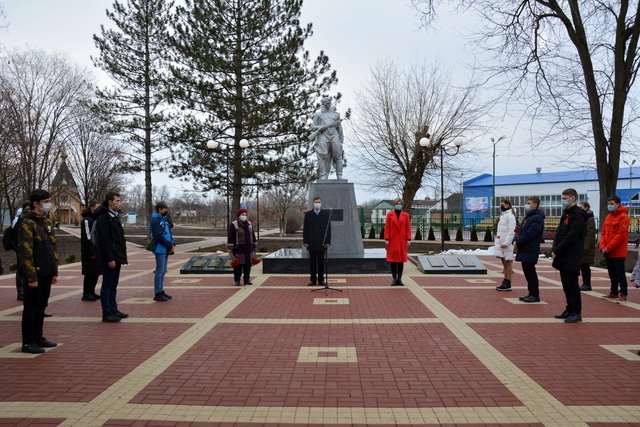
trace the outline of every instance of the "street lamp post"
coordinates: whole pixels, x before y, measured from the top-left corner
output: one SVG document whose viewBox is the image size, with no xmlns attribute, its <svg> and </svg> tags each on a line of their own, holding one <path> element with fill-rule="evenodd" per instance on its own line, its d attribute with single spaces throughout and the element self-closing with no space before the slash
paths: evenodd
<svg viewBox="0 0 640 427">
<path fill-rule="evenodd" d="M 633 173 L 632 166 L 636 163 L 636 159 L 634 159 L 630 162 L 625 160 L 622 161 L 629 166 L 629 187 L 630 191 L 629 200 L 629 214 L 631 214 L 630 210 L 631 208 L 633 195 L 632 193 L 633 189 L 632 185 Z"/>
<path fill-rule="evenodd" d="M 458 154 L 461 146 L 464 144 L 464 140 L 460 137 L 455 138 L 453 141 L 455 147 L 455 151 L 451 152 L 447 151 L 447 144 L 443 144 L 443 140 L 442 138 L 436 141 L 431 142 L 429 138 L 425 136 L 426 137 L 421 138 L 419 143 L 423 147 L 428 147 L 430 146 L 440 150 L 440 175 L 441 205 L 440 224 L 441 250 L 443 253 L 445 249 L 444 230 L 444 155 L 450 156 L 454 156 Z"/>
<path fill-rule="evenodd" d="M 495 199 L 495 168 L 496 146 L 499 142 L 505 138 L 504 134 L 496 140 L 492 136 L 490 139 L 493 145 L 493 153 L 492 158 L 493 162 L 492 175 L 492 192 L 490 204 L 491 213 L 492 221 L 492 230 L 495 225 L 495 205 L 494 207 Z"/>
<path fill-rule="evenodd" d="M 217 149 L 220 145 L 224 145 L 226 150 L 226 221 L 228 225 L 230 222 L 230 199 L 229 201 L 230 194 L 229 187 L 230 183 L 229 176 L 229 170 L 230 150 L 233 146 L 232 144 L 220 143 L 214 140 L 207 141 L 207 148 L 213 150 Z M 247 139 L 244 138 L 239 141 L 238 146 L 243 149 L 248 148 L 250 145 Z"/>
</svg>

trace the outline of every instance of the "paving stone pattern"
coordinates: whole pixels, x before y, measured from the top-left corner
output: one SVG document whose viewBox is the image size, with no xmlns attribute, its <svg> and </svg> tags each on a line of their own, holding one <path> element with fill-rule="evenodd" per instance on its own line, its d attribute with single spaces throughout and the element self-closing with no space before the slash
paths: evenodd
<svg viewBox="0 0 640 427">
<path fill-rule="evenodd" d="M 263 275 L 259 264 L 252 271 L 253 286 L 235 287 L 231 275 L 179 275 L 179 269 L 192 255 L 180 252 L 171 258 L 165 288 L 175 299 L 167 302 L 153 302 L 153 258 L 147 251 L 131 246 L 129 266 L 124 266 L 118 291 L 119 308 L 131 316 L 118 324 L 102 324 L 99 302 L 80 302 L 82 279 L 79 263 L 62 266 L 47 309 L 54 316 L 45 320 L 45 336 L 61 344 L 36 357 L 19 353 L 21 304 L 15 300 L 14 278 L 8 274 L 0 277 L 0 426 L 299 426 L 303 425 L 532 426 L 640 426 L 640 291 L 630 287 L 628 302 L 620 304 L 601 298 L 609 289 L 606 270 L 594 269 L 593 292 L 582 293 L 584 323 L 568 325 L 552 317 L 565 309 L 559 276 L 545 259 L 539 265 L 542 304 L 520 304 L 516 297 L 526 294 L 526 283 L 517 262 L 511 292 L 495 292 L 501 281 L 501 267 L 495 258 L 483 257 L 488 275 L 423 275 L 411 264 L 405 265 L 404 287 L 390 287 L 390 275 L 330 275 L 330 285 L 343 291 L 311 291 L 305 275 Z"/>
</svg>

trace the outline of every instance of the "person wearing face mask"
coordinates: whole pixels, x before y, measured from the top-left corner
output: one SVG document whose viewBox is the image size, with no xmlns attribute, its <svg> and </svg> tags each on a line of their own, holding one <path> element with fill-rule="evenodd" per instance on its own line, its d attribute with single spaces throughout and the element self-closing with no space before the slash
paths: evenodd
<svg viewBox="0 0 640 427">
<path fill-rule="evenodd" d="M 586 226 L 586 231 L 581 268 L 582 284 L 580 288 L 581 291 L 591 291 L 591 270 L 590 266 L 594 264 L 595 258 L 596 231 L 594 215 L 587 200 L 580 203 L 581 210 L 582 209 L 587 213 Z"/>
<path fill-rule="evenodd" d="M 512 245 L 515 235 L 515 231 L 517 224 L 516 218 L 513 212 L 510 200 L 506 199 L 502 199 L 500 205 L 501 212 L 497 227 L 495 242 L 495 251 L 496 257 L 500 258 L 503 268 L 503 280 L 501 285 L 495 288 L 498 291 L 511 291 L 511 281 L 513 270 L 513 264 L 514 254 Z"/>
<path fill-rule="evenodd" d="M 52 284 L 57 283 L 59 256 L 57 250 L 57 243 L 53 225 L 47 215 L 51 209 L 51 198 L 48 192 L 40 189 L 32 192 L 30 196 L 30 207 L 24 210 L 20 217 L 17 239 L 18 243 L 18 264 L 26 283 L 23 292 L 22 339 L 22 352 L 34 354 L 43 353 L 45 348 L 50 348 L 58 345 L 54 342 L 50 341 L 43 336 L 44 319 Z"/>
<path fill-rule="evenodd" d="M 164 277 L 167 271 L 167 267 L 169 255 L 174 254 L 176 245 L 171 232 L 171 228 L 169 223 L 167 217 L 169 211 L 166 203 L 160 201 L 155 206 L 155 210 L 150 219 L 150 226 L 151 234 L 156 243 L 153 252 L 155 256 L 156 263 L 156 267 L 154 275 L 154 301 L 163 302 L 171 300 L 172 296 L 168 295 L 164 290 Z"/>
<path fill-rule="evenodd" d="M 252 285 L 250 275 L 251 271 L 251 267 L 254 262 L 257 245 L 256 238 L 252 224 L 248 219 L 248 214 L 247 209 L 242 208 L 237 211 L 238 219 L 230 223 L 228 229 L 227 248 L 230 255 L 234 256 L 238 263 L 233 267 L 234 281 L 235 286 L 240 286 L 240 279 L 242 275 L 244 285 Z"/>
<path fill-rule="evenodd" d="M 609 213 L 605 218 L 602 230 L 599 248 L 607 262 L 607 268 L 611 284 L 610 291 L 604 298 L 616 299 L 620 302 L 626 302 L 628 289 L 624 266 L 628 251 L 627 246 L 629 235 L 630 220 L 627 213 L 627 209 L 621 205 L 621 199 L 615 195 L 607 198 L 607 206 Z"/>
<path fill-rule="evenodd" d="M 122 224 L 120 220 L 120 212 L 122 201 L 120 194 L 108 191 L 103 202 L 95 211 L 97 238 L 97 256 L 103 278 L 100 295 L 102 311 L 102 321 L 108 323 L 117 323 L 130 316 L 119 310 L 116 302 L 119 279 L 122 266 L 128 264 L 126 241 Z"/>
<path fill-rule="evenodd" d="M 403 200 L 397 197 L 394 201 L 394 210 L 387 213 L 385 221 L 384 232 L 386 255 L 386 259 L 390 264 L 392 275 L 392 281 L 391 286 L 404 286 L 402 280 L 403 268 L 404 264 L 408 259 L 408 249 L 412 238 L 411 229 L 411 221 L 408 213 L 402 210 L 403 206 Z"/>
<path fill-rule="evenodd" d="M 313 200 L 313 209 L 305 212 L 303 226 L 303 245 L 308 251 L 310 266 L 310 279 L 307 286 L 325 285 L 324 265 L 325 253 L 327 249 L 331 244 L 331 225 L 329 212 L 321 209 L 322 205 L 322 199 L 316 196 Z"/>
<path fill-rule="evenodd" d="M 576 205 L 578 197 L 576 189 L 568 188 L 562 192 L 561 199 L 563 210 L 555 235 L 552 246 L 553 267 L 559 271 L 562 284 L 566 299 L 566 308 L 561 314 L 555 316 L 556 319 L 562 319 L 566 323 L 577 323 L 582 321 L 581 310 L 581 296 L 578 281 L 578 276 L 581 268 L 586 228 L 587 213 Z"/>
<path fill-rule="evenodd" d="M 539 208 L 540 202 L 539 197 L 532 196 L 527 199 L 525 206 L 525 216 L 518 234 L 514 239 L 513 246 L 517 252 L 515 260 L 521 262 L 523 273 L 527 282 L 528 294 L 519 298 L 519 300 L 528 303 L 540 302 L 539 287 L 539 282 L 536 269 L 536 265 L 538 261 L 540 252 L 540 245 L 542 238 L 544 226 L 545 213 Z"/>
<path fill-rule="evenodd" d="M 90 201 L 88 205 L 87 209 L 82 212 L 81 233 L 81 260 L 83 280 L 83 293 L 81 299 L 83 301 L 93 302 L 101 298 L 94 292 L 100 275 L 100 269 L 97 261 L 96 252 L 96 248 L 91 239 L 91 230 L 95 223 L 95 219 L 93 215 L 99 204 L 96 202 Z"/>
</svg>

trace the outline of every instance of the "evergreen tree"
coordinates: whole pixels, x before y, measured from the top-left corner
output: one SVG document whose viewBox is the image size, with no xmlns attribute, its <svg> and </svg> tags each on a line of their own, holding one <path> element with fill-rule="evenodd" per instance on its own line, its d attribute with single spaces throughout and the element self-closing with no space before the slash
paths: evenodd
<svg viewBox="0 0 640 427">
<path fill-rule="evenodd" d="M 427 240 L 431 241 L 435 241 L 435 236 L 434 231 L 432 227 L 433 226 L 430 226 L 428 234 Z"/>
<path fill-rule="evenodd" d="M 322 51 L 314 60 L 304 48 L 305 40 L 312 35 L 312 25 L 300 26 L 301 0 L 213 0 L 205 1 L 185 0 L 184 6 L 176 7 L 174 31 L 170 41 L 173 60 L 170 99 L 185 112 L 173 133 L 172 171 L 176 176 L 196 178 L 204 189 L 225 189 L 231 192 L 233 213 L 239 208 L 243 181 L 263 174 L 271 177 L 260 181 L 276 185 L 282 182 L 303 182 L 311 180 L 315 173 L 309 163 L 308 121 L 318 106 L 320 98 L 337 82 L 335 71 L 331 70 L 328 58 Z M 226 150 L 204 151 L 208 140 L 222 145 Z M 240 142 L 246 138 L 250 146 L 242 148 Z"/>
<path fill-rule="evenodd" d="M 364 223 L 360 223 L 360 228 L 361 236 L 364 240 L 365 236 L 365 230 Z"/>
<path fill-rule="evenodd" d="M 471 229 L 470 240 L 470 241 L 477 242 L 478 240 L 477 231 L 475 225 L 473 225 Z"/>
<path fill-rule="evenodd" d="M 449 231 L 447 227 L 445 227 L 444 230 L 444 241 L 451 241 Z"/>
<path fill-rule="evenodd" d="M 419 241 L 423 240 L 421 232 L 419 225 L 416 230 L 416 231 L 415 235 L 414 240 Z"/>
<path fill-rule="evenodd" d="M 373 224 L 372 222 L 368 237 L 370 239 L 375 239 L 376 237 L 375 228 Z"/>
<path fill-rule="evenodd" d="M 381 228 L 381 229 L 379 237 L 380 239 L 384 240 L 385 230 L 385 228 L 384 223 Z"/>
<path fill-rule="evenodd" d="M 486 242 L 493 242 L 493 239 L 491 227 L 487 227 L 483 241 Z"/>
<path fill-rule="evenodd" d="M 463 232 L 461 227 L 458 227 L 456 234 L 455 241 L 463 241 Z"/>
<path fill-rule="evenodd" d="M 166 49 L 164 45 L 167 27 L 173 2 L 165 0 L 127 0 L 125 4 L 119 0 L 115 0 L 111 10 L 107 10 L 106 15 L 112 22 L 114 28 L 101 27 L 100 35 L 93 35 L 94 42 L 99 51 L 98 57 L 93 59 L 94 65 L 107 73 L 116 82 L 114 86 L 96 90 L 98 101 L 95 106 L 95 110 L 108 124 L 108 131 L 121 135 L 124 142 L 129 145 L 128 158 L 123 165 L 125 170 L 133 172 L 145 171 L 145 201 L 147 218 L 151 215 L 152 205 L 152 154 L 161 147 L 162 127 L 165 121 L 162 73 L 166 70 Z"/>
</svg>

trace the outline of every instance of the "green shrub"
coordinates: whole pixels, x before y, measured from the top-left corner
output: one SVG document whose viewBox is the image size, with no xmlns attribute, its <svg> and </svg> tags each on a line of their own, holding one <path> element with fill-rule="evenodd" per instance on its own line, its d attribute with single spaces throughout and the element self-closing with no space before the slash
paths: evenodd
<svg viewBox="0 0 640 427">
<path fill-rule="evenodd" d="M 360 225 L 361 238 L 365 239 L 365 230 L 364 225 L 362 222 Z"/>
<path fill-rule="evenodd" d="M 484 242 L 493 242 L 493 239 L 491 227 L 487 227 L 486 230 L 484 238 Z"/>
<path fill-rule="evenodd" d="M 65 262 L 68 263 L 72 263 L 76 261 L 76 255 L 74 254 L 70 254 L 65 257 Z"/>
<path fill-rule="evenodd" d="M 451 240 L 450 237 L 448 228 L 445 227 L 444 230 L 444 241 L 449 241 Z"/>
<path fill-rule="evenodd" d="M 477 232 L 476 229 L 475 225 L 471 227 L 470 241 L 477 242 L 478 240 Z"/>
<path fill-rule="evenodd" d="M 419 241 L 423 240 L 421 232 L 420 227 L 417 227 L 417 229 L 415 235 L 414 240 Z"/>
<path fill-rule="evenodd" d="M 463 232 L 461 227 L 458 227 L 456 234 L 455 241 L 463 241 Z"/>
<path fill-rule="evenodd" d="M 384 230 L 384 225 L 382 225 L 382 226 L 379 237 L 380 239 L 384 240 L 384 234 L 385 228 Z"/>
<path fill-rule="evenodd" d="M 374 225 L 372 223 L 370 229 L 368 238 L 370 239 L 374 239 L 376 238 L 375 229 Z"/>
<path fill-rule="evenodd" d="M 431 241 L 435 241 L 435 236 L 433 228 L 430 226 L 428 235 L 427 240 Z"/>
</svg>

